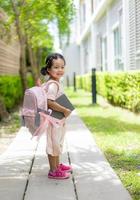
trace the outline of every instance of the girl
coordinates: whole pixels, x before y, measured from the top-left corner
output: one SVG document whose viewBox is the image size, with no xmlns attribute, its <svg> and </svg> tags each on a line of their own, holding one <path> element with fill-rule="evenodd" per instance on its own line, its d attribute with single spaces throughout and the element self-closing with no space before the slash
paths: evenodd
<svg viewBox="0 0 140 200">
<path fill-rule="evenodd" d="M 64 58 L 61 54 L 55 53 L 49 55 L 46 59 L 46 66 L 41 69 L 41 74 L 44 75 L 49 75 L 49 77 L 48 81 L 44 84 L 46 92 L 47 92 L 48 103 L 48 107 L 53 110 L 59 111 L 64 113 L 65 118 L 69 116 L 71 112 L 70 110 L 62 106 L 55 102 L 55 99 L 59 97 L 59 96 L 63 94 L 63 92 L 62 88 L 60 84 L 60 78 L 64 75 L 65 65 L 65 60 Z M 50 168 L 48 175 L 48 178 L 59 179 L 64 179 L 69 178 L 70 174 L 68 173 L 72 170 L 71 166 L 67 166 L 59 162 L 59 157 L 62 152 L 64 138 L 65 132 L 65 122 L 64 124 L 58 127 L 54 127 L 51 123 L 47 128 L 47 151 Z"/>
</svg>

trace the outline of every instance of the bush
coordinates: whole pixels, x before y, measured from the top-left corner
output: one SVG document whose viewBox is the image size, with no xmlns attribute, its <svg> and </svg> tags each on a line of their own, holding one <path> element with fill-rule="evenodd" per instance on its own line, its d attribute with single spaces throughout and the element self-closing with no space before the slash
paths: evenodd
<svg viewBox="0 0 140 200">
<path fill-rule="evenodd" d="M 1 100 L 5 105 L 7 111 L 10 111 L 14 106 L 19 104 L 23 96 L 23 91 L 20 77 L 18 76 L 0 76 L 0 92 Z M 28 83 L 29 87 L 33 86 L 33 81 L 31 77 L 32 76 L 28 76 Z"/>
<path fill-rule="evenodd" d="M 108 101 L 114 105 L 129 109 L 135 112 L 140 112 L 140 71 L 134 71 L 132 72 L 117 72 L 113 73 L 103 72 L 97 72 L 96 81 L 97 79 L 97 93 L 105 97 Z M 89 74 L 85 74 L 87 75 L 77 76 L 77 84 L 78 88 L 82 88 L 88 91 L 91 91 L 91 75 Z"/>
<path fill-rule="evenodd" d="M 28 74 L 27 76 L 27 80 L 28 84 L 27 82 L 29 88 L 34 86 L 34 81 L 31 75 L 32 74 Z"/>
<path fill-rule="evenodd" d="M 76 87 L 78 88 L 82 88 L 86 90 L 87 91 L 91 91 L 91 75 L 90 74 L 86 74 L 81 76 L 79 75 L 77 75 L 76 78 Z"/>
<path fill-rule="evenodd" d="M 21 83 L 20 78 L 19 76 L 0 76 L 0 94 L 3 99 L 4 102 L 7 110 L 10 111 L 11 109 L 12 108 L 20 101 L 22 96 L 23 96 Z"/>
</svg>

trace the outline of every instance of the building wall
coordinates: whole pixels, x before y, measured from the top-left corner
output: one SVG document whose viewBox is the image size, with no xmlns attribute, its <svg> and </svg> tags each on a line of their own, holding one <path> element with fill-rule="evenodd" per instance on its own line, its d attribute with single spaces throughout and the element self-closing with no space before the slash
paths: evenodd
<svg viewBox="0 0 140 200">
<path fill-rule="evenodd" d="M 94 7 L 93 12 L 91 16 L 86 17 L 86 12 L 84 18 L 83 15 L 81 19 L 86 18 L 85 23 L 81 22 L 82 26 L 79 42 L 80 48 L 80 53 L 81 73 L 89 72 L 92 67 L 96 67 L 98 71 L 99 70 L 110 71 L 127 70 L 131 70 L 140 69 L 140 24 L 139 20 L 140 16 L 140 0 L 94 0 L 93 3 Z M 85 4 L 89 11 L 90 12 L 89 6 L 91 1 L 80 1 L 80 3 Z M 87 49 L 87 51 L 84 50 Z"/>
<path fill-rule="evenodd" d="M 108 70 L 111 71 L 115 71 L 116 69 L 115 70 L 114 57 L 115 57 L 114 52 L 114 31 L 118 26 L 120 30 L 121 23 L 120 25 L 119 12 L 119 11 L 122 7 L 122 1 L 120 0 L 118 1 L 116 1 L 108 10 L 108 19 L 107 17 L 108 23 Z M 122 53 L 123 55 L 123 52 Z"/>
<path fill-rule="evenodd" d="M 92 7 L 92 2 L 90 2 L 94 0 L 87 0 L 89 1 L 85 0 L 80 0 L 79 10 L 80 14 L 80 31 L 83 31 L 84 27 L 85 28 L 89 21 L 91 17 L 93 8 Z"/>
<path fill-rule="evenodd" d="M 69 78 L 69 80 L 70 86 L 73 82 L 73 78 L 74 72 L 77 74 L 81 73 L 80 72 L 80 62 L 79 64 L 80 59 L 79 52 L 80 52 L 79 50 L 79 46 L 73 43 L 74 44 L 70 44 L 67 48 L 66 46 L 63 50 L 63 54 L 66 60 L 65 78 L 64 82 L 66 83 L 67 79 L 68 76 Z"/>
<path fill-rule="evenodd" d="M 101 40 L 103 37 L 107 37 L 107 18 L 106 13 L 96 24 L 96 32 L 95 36 L 96 35 L 95 39 L 96 45 L 96 52 L 97 50 L 96 57 L 96 63 L 95 65 L 98 70 L 103 70 L 102 67 L 102 56 L 101 47 L 102 49 L 101 44 Z"/>
<path fill-rule="evenodd" d="M 140 69 L 140 1 L 138 0 L 129 0 L 128 12 L 129 12 L 128 18 L 129 24 L 129 33 L 130 37 L 129 48 L 130 66 L 130 69 L 134 70 L 136 69 Z"/>
</svg>

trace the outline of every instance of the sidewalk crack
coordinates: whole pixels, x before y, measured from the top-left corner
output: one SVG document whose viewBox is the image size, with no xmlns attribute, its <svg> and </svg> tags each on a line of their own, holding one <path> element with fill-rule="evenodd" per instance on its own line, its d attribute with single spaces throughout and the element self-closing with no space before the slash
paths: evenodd
<svg viewBox="0 0 140 200">
<path fill-rule="evenodd" d="M 74 188 L 74 189 L 76 200 L 78 200 L 78 196 L 77 191 L 75 178 L 73 172 L 72 173 L 72 180 Z M 68 160 L 70 165 L 71 165 L 71 161 L 69 152 L 67 150 Z"/>
<path fill-rule="evenodd" d="M 32 159 L 30 168 L 28 176 L 25 187 L 22 200 L 25 200 L 25 198 L 28 186 L 31 172 L 32 172 L 32 170 L 35 158 L 36 153 L 38 146 L 38 142 L 34 151 L 34 153 Z"/>
</svg>

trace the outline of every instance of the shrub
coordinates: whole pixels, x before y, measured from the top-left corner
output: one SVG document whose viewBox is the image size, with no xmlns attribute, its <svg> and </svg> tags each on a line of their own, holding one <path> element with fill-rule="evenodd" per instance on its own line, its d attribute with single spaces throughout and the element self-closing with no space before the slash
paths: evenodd
<svg viewBox="0 0 140 200">
<path fill-rule="evenodd" d="M 140 112 L 140 71 L 134 71 L 132 72 L 116 72 L 112 73 L 106 72 L 97 72 L 96 78 L 97 82 L 97 93 L 101 95 L 107 99 L 108 101 L 114 105 L 123 107 L 131 110 L 135 112 Z M 91 74 L 84 74 L 86 75 L 78 76 L 77 78 L 77 82 L 78 88 L 82 88 L 88 91 L 91 91 Z"/>
<path fill-rule="evenodd" d="M 19 76 L 0 76 L 0 94 L 4 101 L 6 107 L 9 112 L 10 110 L 10 109 L 14 107 L 21 99 L 22 95 L 23 95 L 22 90 L 21 82 Z"/>
<path fill-rule="evenodd" d="M 21 100 L 23 96 L 23 91 L 20 77 L 18 76 L 0 76 L 0 94 L 2 102 L 4 102 L 5 106 L 7 110 L 8 111 L 9 111 L 14 107 L 16 106 L 14 105 L 18 105 Z M 28 76 L 28 83 L 29 87 L 33 86 L 33 81 L 31 77 L 32 76 Z"/>
</svg>

